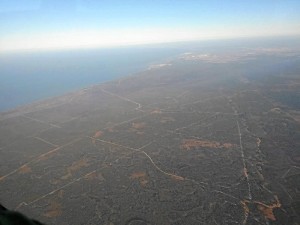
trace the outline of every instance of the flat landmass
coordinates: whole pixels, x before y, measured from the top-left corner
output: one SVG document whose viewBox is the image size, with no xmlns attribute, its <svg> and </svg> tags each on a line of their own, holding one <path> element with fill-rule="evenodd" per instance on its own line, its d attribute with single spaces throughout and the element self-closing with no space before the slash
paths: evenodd
<svg viewBox="0 0 300 225">
<path fill-rule="evenodd" d="M 294 49 L 260 49 L 256 48 L 218 52 L 188 52 L 170 61 L 155 65 L 137 75 L 90 87 L 77 92 L 39 102 L 0 114 L 0 202 L 8 208 L 14 209 L 47 224 L 104 224 L 108 225 L 185 224 L 248 224 L 299 224 L 300 200 L 300 100 L 300 53 Z"/>
</svg>

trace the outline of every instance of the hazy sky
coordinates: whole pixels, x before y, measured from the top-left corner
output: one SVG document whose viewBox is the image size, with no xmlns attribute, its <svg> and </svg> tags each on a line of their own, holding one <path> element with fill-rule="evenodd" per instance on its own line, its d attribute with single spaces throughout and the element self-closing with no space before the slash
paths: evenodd
<svg viewBox="0 0 300 225">
<path fill-rule="evenodd" d="M 97 47 L 149 43 L 167 42 L 187 40 L 208 39 L 255 36 L 294 35 L 300 35 L 300 0 L 294 0 L 175 0 L 57 0 L 0 0 L 0 51 L 24 49 L 45 49 L 68 48 Z"/>
</svg>

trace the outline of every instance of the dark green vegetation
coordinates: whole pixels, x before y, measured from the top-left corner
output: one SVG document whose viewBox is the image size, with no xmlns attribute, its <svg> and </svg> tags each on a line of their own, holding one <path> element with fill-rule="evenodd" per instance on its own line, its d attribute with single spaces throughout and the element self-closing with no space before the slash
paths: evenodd
<svg viewBox="0 0 300 225">
<path fill-rule="evenodd" d="M 74 93 L 23 107 L 0 115 L 0 200 L 6 207 L 18 210 L 47 224 L 125 224 L 129 225 L 160 224 L 299 224 L 300 142 L 300 58 L 297 52 L 285 49 L 249 49 L 236 52 L 213 54 L 186 54 L 171 62 L 153 67 L 139 75 L 99 85 Z"/>
</svg>

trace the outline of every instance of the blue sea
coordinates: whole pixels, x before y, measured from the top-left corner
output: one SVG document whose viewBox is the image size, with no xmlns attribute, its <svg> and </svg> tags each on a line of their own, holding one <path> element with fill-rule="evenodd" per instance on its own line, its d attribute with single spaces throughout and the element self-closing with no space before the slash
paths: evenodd
<svg viewBox="0 0 300 225">
<path fill-rule="evenodd" d="M 183 51 L 172 47 L 140 47 L 128 47 L 105 49 L 75 50 L 70 50 L 35 52 L 10 53 L 0 54 L 0 111 L 6 111 L 25 104 L 66 93 L 100 83 L 136 73 L 143 70 L 147 69 L 149 65 L 161 62 Z"/>
<path fill-rule="evenodd" d="M 236 39 L 187 42 L 125 47 L 100 49 L 78 50 L 42 51 L 15 53 L 0 53 L 0 111 L 6 111 L 38 100 L 61 95 L 65 93 L 81 89 L 96 84 L 137 73 L 146 69 L 151 65 L 162 63 L 185 52 L 189 52 L 193 51 L 206 53 L 207 51 L 214 52 L 227 51 L 232 49 L 265 47 L 285 47 L 294 48 L 300 44 L 299 37 L 277 37 L 273 38 L 246 38 Z"/>
</svg>

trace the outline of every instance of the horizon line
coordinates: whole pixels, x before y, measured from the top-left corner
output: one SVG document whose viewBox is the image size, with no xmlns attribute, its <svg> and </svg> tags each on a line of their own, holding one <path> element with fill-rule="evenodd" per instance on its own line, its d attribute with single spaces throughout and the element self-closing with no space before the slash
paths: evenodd
<svg viewBox="0 0 300 225">
<path fill-rule="evenodd" d="M 45 52 L 59 51 L 88 50 L 96 50 L 105 49 L 122 48 L 142 46 L 160 45 L 164 44 L 168 45 L 169 44 L 197 42 L 216 41 L 240 40 L 250 39 L 254 39 L 283 38 L 300 38 L 300 34 L 278 34 L 276 35 L 258 35 L 248 36 L 222 37 L 199 38 L 197 38 L 186 40 L 188 39 L 176 40 L 147 42 L 141 43 L 131 43 L 100 45 L 83 45 L 71 47 L 69 46 L 63 47 L 49 47 L 51 48 L 44 47 L 28 48 L 12 49 L 8 49 L 0 50 L 0 54 L 18 53 L 22 53 Z"/>
</svg>

